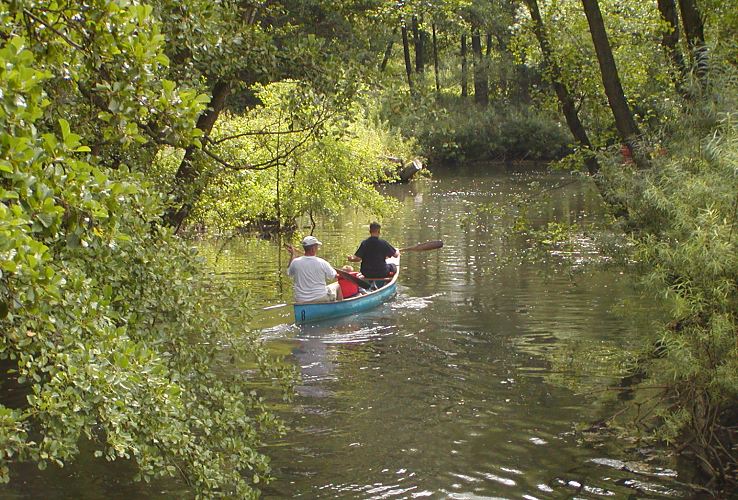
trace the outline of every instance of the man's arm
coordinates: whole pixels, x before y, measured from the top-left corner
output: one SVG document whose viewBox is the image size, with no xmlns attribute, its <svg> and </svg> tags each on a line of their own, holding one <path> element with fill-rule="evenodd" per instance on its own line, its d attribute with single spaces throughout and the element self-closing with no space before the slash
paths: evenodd
<svg viewBox="0 0 738 500">
<path fill-rule="evenodd" d="M 355 253 L 355 254 L 347 256 L 347 260 L 351 262 L 360 262 L 362 261 L 362 257 L 364 253 L 364 247 L 365 243 L 363 241 L 359 246 Z"/>
<path fill-rule="evenodd" d="M 324 271 L 325 269 L 326 279 L 327 279 L 331 281 L 336 280 L 338 279 L 339 275 L 335 268 L 328 262 L 322 259 L 321 258 Z"/>
<path fill-rule="evenodd" d="M 289 263 L 288 261 L 287 267 L 289 268 L 290 265 L 296 256 L 297 254 L 297 250 L 290 244 L 285 244 L 285 249 L 289 252 L 290 256 Z"/>
</svg>

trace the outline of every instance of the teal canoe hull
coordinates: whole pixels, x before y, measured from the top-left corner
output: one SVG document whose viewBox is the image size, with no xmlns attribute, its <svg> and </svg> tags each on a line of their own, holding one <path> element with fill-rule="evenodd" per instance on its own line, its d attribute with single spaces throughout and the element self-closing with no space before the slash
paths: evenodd
<svg viewBox="0 0 738 500">
<path fill-rule="evenodd" d="M 396 264 L 398 270 L 392 278 L 392 280 L 380 288 L 367 294 L 354 297 L 340 301 L 335 302 L 315 303 L 294 303 L 294 309 L 295 323 L 299 324 L 315 322 L 326 319 L 335 318 L 352 315 L 358 313 L 377 307 L 395 295 L 397 288 L 397 281 L 399 273 L 399 259 L 388 259 L 388 261 Z"/>
</svg>

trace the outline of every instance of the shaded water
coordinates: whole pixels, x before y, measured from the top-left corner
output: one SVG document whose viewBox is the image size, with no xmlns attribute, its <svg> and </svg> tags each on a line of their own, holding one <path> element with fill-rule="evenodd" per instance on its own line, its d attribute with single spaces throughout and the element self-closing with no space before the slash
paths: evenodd
<svg viewBox="0 0 738 500">
<path fill-rule="evenodd" d="M 278 351 L 290 353 L 290 361 L 299 365 L 302 378 L 294 404 L 283 415 L 292 431 L 265 451 L 271 456 L 276 480 L 262 490 L 265 498 L 602 498 L 689 498 L 687 472 L 665 458 L 657 459 L 632 444 L 616 440 L 584 443 L 574 425 L 602 420 L 618 408 L 596 395 L 574 391 L 559 383 L 565 374 L 550 358 L 569 352 L 570 345 L 618 348 L 636 339 L 654 311 L 636 296 L 628 276 L 615 266 L 605 266 L 585 236 L 543 259 L 522 259 L 527 242 L 502 230 L 522 211 L 513 202 L 544 201 L 529 214 L 535 226 L 551 221 L 593 224 L 603 219 L 599 198 L 589 185 L 566 175 L 524 171 L 500 166 L 485 173 L 436 173 L 433 179 L 384 189 L 402 205 L 394 216 L 383 219 L 383 236 L 399 248 L 439 238 L 446 244 L 438 251 L 403 254 L 397 297 L 378 308 L 358 316 L 295 327 L 290 306 L 291 284 L 284 274 L 287 256 L 277 242 L 246 238 L 201 245 L 216 269 L 247 288 L 256 307 L 254 324 Z M 4 498 L 179 498 L 188 494 L 180 486 L 160 483 L 150 486 L 131 482 L 131 466 L 84 459 L 62 471 L 26 472 L 20 480 L 0 491 Z M 314 233 L 324 243 L 319 254 L 338 267 L 366 234 L 367 215 L 349 209 L 338 220 L 320 222 Z M 605 368 L 591 375 L 603 386 L 615 379 Z M 621 314 L 625 307 L 636 319 Z"/>
</svg>

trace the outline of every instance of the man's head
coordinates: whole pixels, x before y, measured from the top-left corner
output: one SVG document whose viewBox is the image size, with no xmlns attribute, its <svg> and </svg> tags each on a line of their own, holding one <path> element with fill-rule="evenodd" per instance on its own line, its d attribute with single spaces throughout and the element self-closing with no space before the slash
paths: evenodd
<svg viewBox="0 0 738 500">
<path fill-rule="evenodd" d="M 369 229 L 370 235 L 377 236 L 380 234 L 381 226 L 378 222 L 371 222 L 369 226 Z"/>
<path fill-rule="evenodd" d="M 302 245 L 306 255 L 316 255 L 318 247 L 322 243 L 315 237 L 311 235 L 305 237 L 302 241 Z"/>
</svg>

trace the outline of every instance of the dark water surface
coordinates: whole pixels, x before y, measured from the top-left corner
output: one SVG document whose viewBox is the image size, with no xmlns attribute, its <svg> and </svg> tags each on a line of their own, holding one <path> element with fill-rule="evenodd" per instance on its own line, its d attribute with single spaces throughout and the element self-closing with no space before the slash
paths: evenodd
<svg viewBox="0 0 738 500">
<path fill-rule="evenodd" d="M 439 238 L 446 244 L 440 251 L 403 253 L 398 293 L 392 301 L 360 316 L 295 327 L 290 306 L 272 307 L 291 302 L 291 282 L 283 275 L 288 255 L 276 242 L 245 238 L 202 245 L 205 254 L 220 272 L 245 285 L 258 309 L 253 323 L 277 350 L 291 353 L 290 360 L 299 365 L 302 378 L 294 403 L 284 415 L 292 432 L 269 448 L 276 480 L 262 490 L 265 498 L 688 498 L 686 472 L 666 457 L 655 460 L 636 445 L 615 440 L 586 443 L 575 430 L 576 424 L 600 421 L 617 409 L 597 396 L 572 390 L 557 382 L 562 374 L 550 360 L 555 353 L 566 353 L 570 344 L 621 347 L 634 340 L 656 311 L 637 297 L 628 274 L 613 266 L 606 266 L 585 237 L 543 260 L 521 259 L 526 242 L 501 230 L 519 213 L 511 203 L 527 199 L 548 200 L 530 215 L 535 226 L 551 221 L 593 224 L 604 219 L 599 199 L 590 185 L 564 174 L 546 174 L 500 166 L 483 173 L 436 173 L 433 179 L 384 189 L 402 208 L 383 220 L 383 236 L 399 248 Z M 72 467 L 60 483 L 47 474 L 12 487 L 13 497 L 84 498 L 180 497 L 177 487 L 131 484 L 131 472 L 123 468 L 122 480 L 112 465 L 101 468 L 84 463 Z M 368 215 L 349 209 L 339 220 L 319 222 L 314 234 L 324 243 L 319 254 L 339 267 L 367 233 Z M 603 386 L 612 381 L 612 373 L 597 373 Z"/>
</svg>

